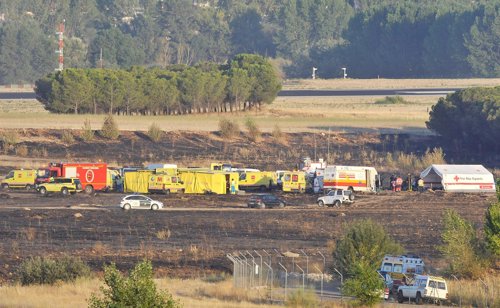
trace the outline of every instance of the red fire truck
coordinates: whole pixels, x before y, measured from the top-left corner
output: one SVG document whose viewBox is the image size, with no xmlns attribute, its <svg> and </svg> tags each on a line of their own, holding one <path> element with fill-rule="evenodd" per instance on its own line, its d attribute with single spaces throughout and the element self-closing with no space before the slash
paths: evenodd
<svg viewBox="0 0 500 308">
<path fill-rule="evenodd" d="M 36 181 L 37 184 L 47 182 L 49 182 L 51 178 L 58 177 L 75 177 L 80 179 L 83 188 L 86 193 L 92 193 L 95 191 L 105 190 L 109 189 L 108 179 L 107 164 L 105 163 L 49 163 L 48 167 L 38 171 L 39 176 Z"/>
</svg>

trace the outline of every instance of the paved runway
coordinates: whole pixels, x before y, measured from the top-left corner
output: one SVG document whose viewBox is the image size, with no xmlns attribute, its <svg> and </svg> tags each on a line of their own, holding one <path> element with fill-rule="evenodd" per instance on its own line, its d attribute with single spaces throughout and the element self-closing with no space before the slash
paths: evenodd
<svg viewBox="0 0 500 308">
<path fill-rule="evenodd" d="M 377 96 L 390 96 L 399 95 L 403 96 L 424 95 L 432 95 L 441 96 L 460 90 L 459 88 L 426 88 L 422 89 L 380 89 L 358 90 L 284 90 L 278 93 L 278 97 L 301 96 Z M 4 93 L 0 93 L 0 99 L 10 100 L 23 99 L 35 99 L 35 92 L 6 92 Z"/>
</svg>

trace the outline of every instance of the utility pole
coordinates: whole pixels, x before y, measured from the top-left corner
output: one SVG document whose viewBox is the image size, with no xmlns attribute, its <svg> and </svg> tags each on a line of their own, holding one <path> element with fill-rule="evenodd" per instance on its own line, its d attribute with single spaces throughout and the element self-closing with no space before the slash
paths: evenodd
<svg viewBox="0 0 500 308">
<path fill-rule="evenodd" d="M 63 20 L 63 22 L 59 24 L 59 28 L 58 32 L 56 32 L 57 37 L 58 35 L 58 50 L 55 51 L 58 55 L 58 63 L 59 63 L 58 67 L 55 71 L 62 71 L 64 68 L 64 56 L 63 52 L 64 42 L 64 36 L 65 20 Z"/>
</svg>

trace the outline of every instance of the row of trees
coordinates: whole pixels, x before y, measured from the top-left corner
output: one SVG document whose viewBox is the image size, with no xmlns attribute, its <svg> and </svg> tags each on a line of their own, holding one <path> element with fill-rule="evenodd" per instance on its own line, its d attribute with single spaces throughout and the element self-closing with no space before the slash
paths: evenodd
<svg viewBox="0 0 500 308">
<path fill-rule="evenodd" d="M 272 102 L 281 88 L 281 83 L 272 65 L 263 56 L 242 54 L 233 58 L 228 65 L 218 65 L 214 63 L 204 63 L 194 66 L 179 65 L 171 66 L 166 69 L 134 67 L 128 70 L 112 69 L 66 69 L 60 72 L 52 73 L 36 82 L 36 95 L 49 111 L 60 113 L 160 114 L 196 113 L 207 112 L 223 112 L 250 108 Z"/>
<path fill-rule="evenodd" d="M 492 88 L 473 88 L 461 90 L 449 95 L 445 98 L 440 98 L 437 104 L 432 107 L 427 127 L 433 130 L 442 136 L 452 144 L 454 143 L 476 151 L 480 154 L 484 151 L 490 151 L 497 154 L 500 149 L 500 86 Z"/>
<path fill-rule="evenodd" d="M 57 66 L 57 55 L 53 52 L 57 47 L 56 31 L 59 21 L 66 20 L 65 43 L 64 50 L 66 67 L 81 68 L 91 67 L 127 68 L 133 65 L 155 66 L 165 68 L 171 64 L 191 65 L 207 61 L 222 63 L 239 53 L 252 53 L 284 59 L 285 71 L 289 77 L 308 77 L 312 66 L 319 67 L 318 76 L 323 77 L 335 77 L 341 74 L 340 67 L 347 67 L 351 77 L 412 77 L 500 76 L 500 37 L 500 1 L 442 0 L 438 1 L 388 0 L 369 1 L 365 0 L 292 0 L 288 1 L 264 0 L 231 1 L 223 0 L 200 1 L 182 0 L 159 1 L 155 0 L 17 0 L 19 1 L 0 1 L 0 84 L 35 80 L 48 73 Z"/>
</svg>

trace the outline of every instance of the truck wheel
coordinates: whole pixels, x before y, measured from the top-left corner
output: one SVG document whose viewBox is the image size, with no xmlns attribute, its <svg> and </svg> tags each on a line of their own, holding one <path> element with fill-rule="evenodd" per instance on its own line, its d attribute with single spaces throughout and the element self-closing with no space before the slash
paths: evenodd
<svg viewBox="0 0 500 308">
<path fill-rule="evenodd" d="M 126 210 L 130 210 L 131 209 L 131 205 L 127 203 L 125 205 L 124 203 L 123 209 Z"/>
<path fill-rule="evenodd" d="M 153 204 L 151 207 L 151 210 L 155 211 L 159 209 L 158 205 L 157 204 Z"/>
<path fill-rule="evenodd" d="M 420 292 L 417 292 L 415 300 L 415 302 L 417 305 L 421 305 L 422 303 L 422 298 Z"/>
<path fill-rule="evenodd" d="M 334 206 L 336 207 L 340 207 L 341 206 L 341 202 L 339 200 L 335 200 L 334 202 Z"/>
<path fill-rule="evenodd" d="M 259 209 L 265 209 L 266 207 L 265 203 L 260 203 L 258 206 Z"/>
<path fill-rule="evenodd" d="M 165 195 L 169 195 L 170 194 L 170 190 L 168 188 L 167 190 L 163 190 L 163 194 Z"/>
<path fill-rule="evenodd" d="M 33 188 L 33 186 L 29 184 L 28 183 L 25 187 L 26 191 L 28 191 L 28 192 L 32 190 Z"/>
<path fill-rule="evenodd" d="M 46 188 L 42 186 L 39 190 L 40 194 L 46 196 L 47 194 L 47 190 Z"/>
<path fill-rule="evenodd" d="M 318 201 L 318 206 L 321 207 L 325 206 L 324 205 L 324 202 L 321 200 Z"/>
<path fill-rule="evenodd" d="M 279 203 L 279 208 L 284 208 L 285 206 L 286 205 L 282 202 Z"/>
<path fill-rule="evenodd" d="M 87 185 L 85 188 L 85 193 L 90 194 L 94 193 L 94 189 L 92 185 Z"/>
<path fill-rule="evenodd" d="M 69 195 L 69 191 L 68 188 L 64 187 L 61 189 L 61 192 L 63 196 L 67 196 Z"/>
<path fill-rule="evenodd" d="M 355 197 L 353 193 L 352 192 L 349 196 L 349 200 L 352 201 L 354 201 Z"/>
<path fill-rule="evenodd" d="M 403 303 L 404 301 L 404 297 L 402 291 L 399 291 L 397 297 L 398 304 L 399 303 Z"/>
<path fill-rule="evenodd" d="M 3 184 L 2 184 L 1 188 L 4 190 L 8 190 L 9 189 L 9 185 L 5 183 Z"/>
</svg>

